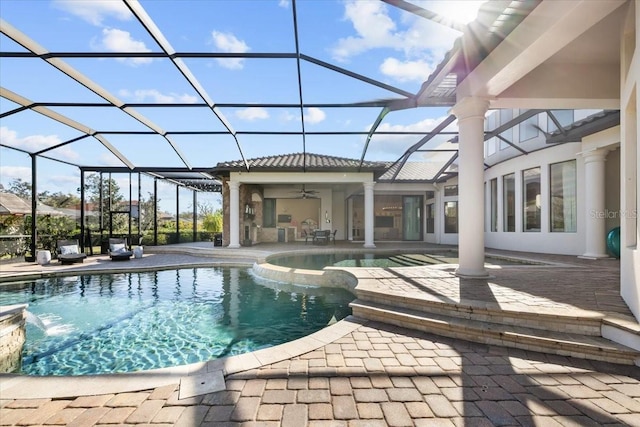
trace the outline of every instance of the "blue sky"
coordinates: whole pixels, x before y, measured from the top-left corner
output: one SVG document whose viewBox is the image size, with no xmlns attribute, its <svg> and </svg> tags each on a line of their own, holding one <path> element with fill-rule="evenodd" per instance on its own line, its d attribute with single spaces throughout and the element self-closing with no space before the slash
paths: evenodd
<svg viewBox="0 0 640 427">
<path fill-rule="evenodd" d="M 415 94 L 461 33 L 375 0 L 300 0 L 296 3 L 300 53 Z M 155 1 L 139 2 L 176 52 L 294 53 L 292 3 L 285 0 Z M 161 52 L 158 45 L 120 1 L 76 0 L 1 0 L 2 19 L 49 52 Z M 187 58 L 183 61 L 214 103 L 296 103 L 300 100 L 296 59 Z M 125 103 L 167 103 L 190 104 L 203 102 L 199 95 L 181 76 L 177 68 L 167 59 L 135 58 L 63 58 L 64 62 Z M 103 98 L 82 87 L 43 60 L 30 58 L 1 58 L 0 86 L 34 102 L 104 102 Z M 302 60 L 300 67 L 304 103 L 346 103 L 400 97 L 396 93 L 355 80 Z M 32 152 L 81 136 L 81 132 L 29 110 L 0 119 L 0 143 Z M 219 109 L 236 131 L 300 131 L 300 108 L 226 108 Z M 136 166 L 185 166 L 169 145 L 159 135 L 108 135 L 104 137 Z M 306 108 L 304 114 L 306 131 L 369 131 L 381 108 Z M 206 167 L 241 158 L 235 142 L 231 136 L 173 135 L 174 140 L 191 166 Z M 226 130 L 207 107 L 139 108 L 135 111 L 166 131 Z M 146 126 L 114 107 L 94 108 L 49 107 L 54 111 L 97 131 L 146 131 Z M 98 140 L 89 137 L 49 152 L 51 157 L 72 163 L 91 166 L 122 165 Z M 389 113 L 378 130 L 427 132 L 447 114 L 447 108 L 422 108 Z M 242 135 L 237 136 L 247 158 L 303 151 L 301 136 Z M 62 163 L 39 160 L 39 191 L 74 191 L 79 185 L 79 169 Z M 306 152 L 359 158 L 367 136 L 307 136 Z M 408 147 L 419 140 L 420 136 L 374 136 L 366 160 L 395 160 Z M 0 182 L 5 186 L 14 178 L 31 181 L 30 156 L 0 146 Z M 417 5 L 465 23 L 475 17 L 480 1 L 411 1 Z M 21 52 L 25 49 L 2 33 L 0 47 L 3 52 Z M 20 107 L 16 103 L 0 97 L 0 111 L 4 113 Z"/>
</svg>

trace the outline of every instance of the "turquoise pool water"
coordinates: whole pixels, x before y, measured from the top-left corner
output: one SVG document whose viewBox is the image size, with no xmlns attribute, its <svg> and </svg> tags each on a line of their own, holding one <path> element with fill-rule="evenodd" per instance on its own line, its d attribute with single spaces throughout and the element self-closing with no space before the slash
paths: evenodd
<svg viewBox="0 0 640 427">
<path fill-rule="evenodd" d="M 45 324 L 46 332 L 31 324 L 27 323 L 27 340 L 23 353 L 22 373 L 34 375 L 76 375 L 134 371 L 181 365 L 257 350 L 299 338 L 321 329 L 334 320 L 339 320 L 351 313 L 348 304 L 355 297 L 343 289 L 305 287 L 280 284 L 254 277 L 247 268 L 213 267 L 107 275 L 94 275 L 47 279 L 1 286 L 0 305 L 29 303 L 28 310 Z"/>
<path fill-rule="evenodd" d="M 458 264 L 457 251 L 445 251 L 422 253 L 375 252 L 367 253 L 325 253 L 307 254 L 279 255 L 268 258 L 267 263 L 285 267 L 317 270 L 321 270 L 327 266 L 348 267 L 378 267 L 383 268 L 409 266 L 419 266 L 441 264 Z M 487 256 L 485 260 L 485 265 L 498 265 L 503 266 L 507 265 L 540 264 L 518 259 L 510 259 L 501 257 Z"/>
<path fill-rule="evenodd" d="M 457 254 L 453 252 L 445 252 L 430 254 L 424 254 L 418 253 L 414 254 L 396 253 L 373 252 L 371 253 L 333 253 L 311 254 L 302 254 L 275 256 L 268 259 L 269 263 L 285 267 L 319 270 L 327 266 L 360 267 L 382 267 L 380 268 L 407 266 L 415 265 L 414 266 L 457 262 Z"/>
</svg>

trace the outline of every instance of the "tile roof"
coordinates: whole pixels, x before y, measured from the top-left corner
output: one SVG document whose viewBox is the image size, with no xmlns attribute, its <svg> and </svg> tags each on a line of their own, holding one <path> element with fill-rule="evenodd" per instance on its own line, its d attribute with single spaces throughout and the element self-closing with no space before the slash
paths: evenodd
<svg viewBox="0 0 640 427">
<path fill-rule="evenodd" d="M 12 193 L 0 192 L 0 215 L 20 215 L 31 214 L 31 200 L 25 200 Z M 63 215 L 63 213 L 55 208 L 54 208 L 39 201 L 37 203 L 37 213 L 41 215 Z"/>
<path fill-rule="evenodd" d="M 0 214 L 6 214 L 10 215 L 17 214 L 31 214 L 31 206 L 27 202 L 16 195 L 9 193 L 0 192 Z"/>
<path fill-rule="evenodd" d="M 316 171 L 321 170 L 329 171 L 340 170 L 346 170 L 357 171 L 360 165 L 360 160 L 354 159 L 309 153 L 293 153 L 248 159 L 247 160 L 250 170 L 274 171 L 308 170 L 312 170 Z M 241 170 L 245 170 L 245 163 L 241 160 L 222 162 L 216 165 L 215 170 L 220 172 L 224 171 Z M 375 162 L 363 161 L 361 170 L 383 170 L 390 164 L 385 162 Z"/>
</svg>

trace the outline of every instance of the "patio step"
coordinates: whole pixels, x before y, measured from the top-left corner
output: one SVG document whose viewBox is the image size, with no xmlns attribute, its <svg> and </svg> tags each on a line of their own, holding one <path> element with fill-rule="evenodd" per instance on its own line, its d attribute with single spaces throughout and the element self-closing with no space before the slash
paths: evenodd
<svg viewBox="0 0 640 427">
<path fill-rule="evenodd" d="M 601 336 L 602 320 L 602 314 L 589 311 L 580 311 L 562 312 L 546 310 L 540 307 L 534 312 L 524 310 L 506 309 L 496 304 L 490 304 L 480 301 L 456 302 L 448 302 L 427 296 L 415 297 L 390 293 L 385 294 L 375 291 L 370 291 L 356 288 L 357 298 L 363 302 L 372 303 L 405 308 L 411 310 L 428 314 L 442 315 L 459 318 L 542 330 L 593 336 Z"/>
<path fill-rule="evenodd" d="M 420 266 L 424 265 L 424 262 L 419 261 L 405 255 L 395 255 L 393 256 L 389 256 L 389 260 L 390 260 L 399 264 L 403 266 Z"/>
<path fill-rule="evenodd" d="M 398 255 L 394 255 L 389 257 L 389 259 L 401 265 L 406 266 L 419 266 L 435 264 L 440 264 L 444 262 L 428 255 L 420 254 L 400 254 Z"/>
<path fill-rule="evenodd" d="M 628 365 L 637 364 L 640 359 L 640 351 L 633 349 L 598 336 L 545 330 L 477 320 L 472 318 L 463 318 L 397 307 L 357 299 L 350 304 L 354 316 L 366 319 L 449 337 L 487 344 L 520 349 Z"/>
</svg>

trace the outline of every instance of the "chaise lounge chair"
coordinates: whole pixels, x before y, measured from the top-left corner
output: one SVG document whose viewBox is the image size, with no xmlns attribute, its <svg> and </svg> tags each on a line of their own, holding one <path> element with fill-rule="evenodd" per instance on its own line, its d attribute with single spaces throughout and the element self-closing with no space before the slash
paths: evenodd
<svg viewBox="0 0 640 427">
<path fill-rule="evenodd" d="M 83 261 L 87 256 L 86 254 L 80 253 L 79 248 L 78 240 L 58 240 L 56 246 L 57 258 L 59 263 L 63 264 L 83 263 Z"/>
<path fill-rule="evenodd" d="M 133 253 L 128 247 L 126 238 L 109 238 L 109 256 L 112 261 L 129 260 L 133 254 Z"/>
</svg>

